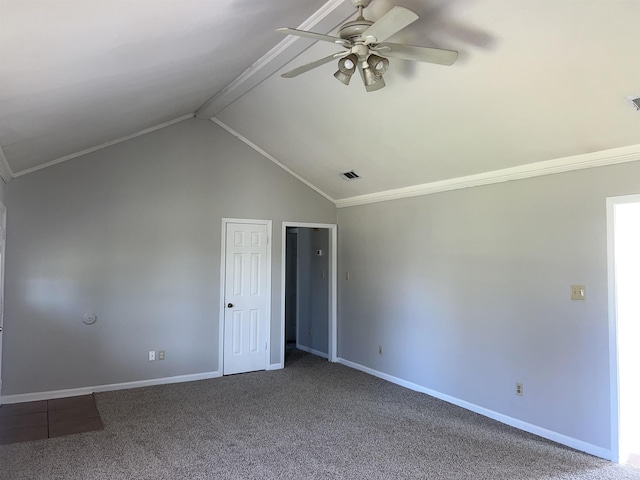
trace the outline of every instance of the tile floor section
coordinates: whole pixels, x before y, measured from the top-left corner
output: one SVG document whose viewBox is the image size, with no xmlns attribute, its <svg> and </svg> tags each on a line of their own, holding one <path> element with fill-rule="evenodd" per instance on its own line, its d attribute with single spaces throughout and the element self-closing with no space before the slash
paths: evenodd
<svg viewBox="0 0 640 480">
<path fill-rule="evenodd" d="M 0 406 L 0 444 L 7 444 L 26 441 L 43 439 L 103 429 L 103 424 L 96 406 L 94 395 L 81 396 L 66 398 L 5 405 Z"/>
</svg>

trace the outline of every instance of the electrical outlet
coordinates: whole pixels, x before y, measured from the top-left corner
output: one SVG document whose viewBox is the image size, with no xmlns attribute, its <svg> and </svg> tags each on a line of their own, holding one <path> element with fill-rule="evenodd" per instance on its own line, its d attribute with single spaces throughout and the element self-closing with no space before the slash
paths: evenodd
<svg viewBox="0 0 640 480">
<path fill-rule="evenodd" d="M 381 355 L 382 355 L 382 347 L 380 344 L 378 347 L 378 354 Z"/>
<path fill-rule="evenodd" d="M 310 325 L 308 328 L 308 335 L 312 335 L 312 328 Z"/>
<path fill-rule="evenodd" d="M 517 382 L 515 385 L 516 389 L 515 391 L 516 395 L 521 396 L 523 396 L 523 384 Z"/>
<path fill-rule="evenodd" d="M 149 351 L 148 356 L 148 360 L 151 361 L 155 361 L 156 359 L 156 352 L 154 351 Z"/>
<path fill-rule="evenodd" d="M 165 360 L 165 352 L 164 350 L 160 350 L 159 352 L 158 350 L 158 359 L 161 360 Z"/>
</svg>

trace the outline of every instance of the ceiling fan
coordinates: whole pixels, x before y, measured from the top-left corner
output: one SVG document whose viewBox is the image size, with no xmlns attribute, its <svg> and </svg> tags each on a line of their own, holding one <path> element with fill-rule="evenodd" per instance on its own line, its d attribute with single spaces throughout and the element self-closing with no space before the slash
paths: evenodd
<svg viewBox="0 0 640 480">
<path fill-rule="evenodd" d="M 385 86 L 383 75 L 389 67 L 388 57 L 445 65 L 452 65 L 458 57 L 457 51 L 386 42 L 385 40 L 415 21 L 420 17 L 411 10 L 398 6 L 394 7 L 376 22 L 364 19 L 363 11 L 372 0 L 350 0 L 358 11 L 358 18 L 342 25 L 338 30 L 338 37 L 289 28 L 280 28 L 275 31 L 283 33 L 341 45 L 346 51 L 336 53 L 296 68 L 281 75 L 285 78 L 292 78 L 338 58 L 338 71 L 333 75 L 347 86 L 357 67 L 360 72 L 367 92 L 378 90 Z"/>
</svg>

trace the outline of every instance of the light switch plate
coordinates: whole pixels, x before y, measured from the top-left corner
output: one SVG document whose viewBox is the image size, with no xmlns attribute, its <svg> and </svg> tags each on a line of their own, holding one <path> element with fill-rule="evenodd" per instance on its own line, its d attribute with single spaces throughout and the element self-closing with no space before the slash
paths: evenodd
<svg viewBox="0 0 640 480">
<path fill-rule="evenodd" d="M 571 285 L 571 300 L 585 300 L 586 298 L 586 292 L 585 285 Z"/>
</svg>

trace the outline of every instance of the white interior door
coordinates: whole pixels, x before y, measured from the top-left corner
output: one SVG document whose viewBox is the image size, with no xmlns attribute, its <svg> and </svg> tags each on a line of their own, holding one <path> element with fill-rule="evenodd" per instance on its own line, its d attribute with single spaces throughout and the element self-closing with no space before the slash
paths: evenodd
<svg viewBox="0 0 640 480">
<path fill-rule="evenodd" d="M 263 224 L 237 223 L 226 223 L 224 318 L 224 343 L 223 374 L 226 375 L 267 369 L 267 337 L 268 301 L 267 226 Z"/>
<path fill-rule="evenodd" d="M 5 253 L 6 227 L 6 209 L 3 204 L 0 203 L 0 403 L 1 405 L 2 382 L 2 350 L 3 334 L 4 302 L 4 275 Z"/>
</svg>

